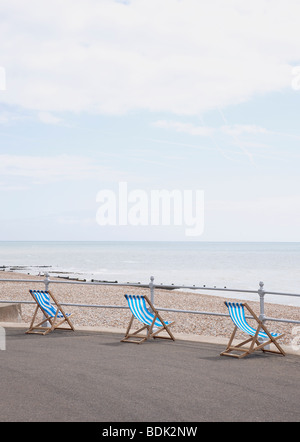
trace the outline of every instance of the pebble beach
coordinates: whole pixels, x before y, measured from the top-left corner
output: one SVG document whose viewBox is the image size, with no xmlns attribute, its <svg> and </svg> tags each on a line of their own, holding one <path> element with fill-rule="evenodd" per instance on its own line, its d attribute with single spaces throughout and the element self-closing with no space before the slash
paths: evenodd
<svg viewBox="0 0 300 442">
<path fill-rule="evenodd" d="M 113 328 L 126 330 L 131 314 L 124 297 L 124 293 L 137 294 L 145 294 L 150 297 L 150 288 L 100 285 L 76 284 L 62 284 L 62 279 L 51 279 L 61 283 L 52 283 L 49 288 L 60 303 L 120 306 L 125 308 L 109 308 L 65 306 L 65 311 L 72 314 L 72 321 L 75 327 L 79 326 L 100 327 L 109 329 Z M 210 337 L 229 338 L 234 326 L 229 317 L 162 311 L 161 315 L 165 320 L 173 321 L 172 330 L 174 334 L 199 335 Z M 228 313 L 224 300 L 238 301 L 234 299 L 226 298 L 203 294 L 155 288 L 155 294 L 154 301 L 157 308 L 188 310 L 219 313 Z M 8 301 L 33 301 L 28 289 L 37 289 L 44 290 L 43 276 L 34 276 L 13 272 L 1 271 L 0 279 L 24 279 L 24 282 L 0 282 L 0 299 Z M 295 307 L 269 303 L 265 302 L 265 316 L 272 318 L 282 318 L 294 320 L 300 320 L 300 308 Z M 280 342 L 289 346 L 294 338 L 293 329 L 300 326 L 299 324 L 293 324 L 269 321 L 268 326 L 269 330 L 284 333 L 285 335 Z M 21 321 L 28 324 L 32 317 L 35 306 L 31 304 L 21 304 Z M 258 315 L 259 313 L 259 301 L 246 301 Z M 27 280 L 34 280 L 37 282 L 26 282 Z M 244 337 L 237 334 L 237 338 Z"/>
</svg>

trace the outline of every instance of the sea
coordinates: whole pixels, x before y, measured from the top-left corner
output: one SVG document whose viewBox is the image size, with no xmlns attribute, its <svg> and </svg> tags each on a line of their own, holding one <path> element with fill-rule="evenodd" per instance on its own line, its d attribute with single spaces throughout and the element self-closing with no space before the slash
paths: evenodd
<svg viewBox="0 0 300 442">
<path fill-rule="evenodd" d="M 299 296 L 265 295 L 265 302 L 269 302 L 287 305 L 300 306 L 300 244 L 295 242 L 152 242 L 131 242 L 67 241 L 1 241 L 0 246 L 0 269 L 35 275 L 44 275 L 47 271 L 51 277 L 72 278 L 89 281 L 100 281 L 149 284 L 152 275 L 156 286 L 165 285 L 195 286 L 201 287 L 197 292 L 211 295 L 241 299 L 259 300 L 258 294 L 210 290 L 206 288 L 220 289 L 224 288 L 238 290 L 258 290 L 260 281 L 264 283 L 264 290 L 279 293 L 298 294 Z"/>
</svg>

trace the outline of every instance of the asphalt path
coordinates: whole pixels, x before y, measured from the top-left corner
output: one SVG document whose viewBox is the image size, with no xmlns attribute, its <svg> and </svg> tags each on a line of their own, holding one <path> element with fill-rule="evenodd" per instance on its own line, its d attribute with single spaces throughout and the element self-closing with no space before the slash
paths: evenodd
<svg viewBox="0 0 300 442">
<path fill-rule="evenodd" d="M 122 335 L 106 333 L 75 331 L 56 331 L 46 336 L 26 335 L 23 329 L 6 328 L 6 350 L 0 350 L 0 422 L 7 422 L 149 422 L 171 423 L 194 422 L 300 422 L 300 356 L 288 355 L 284 357 L 270 354 L 258 353 L 240 360 L 219 355 L 225 346 L 186 341 L 151 341 L 138 345 L 120 342 Z"/>
</svg>

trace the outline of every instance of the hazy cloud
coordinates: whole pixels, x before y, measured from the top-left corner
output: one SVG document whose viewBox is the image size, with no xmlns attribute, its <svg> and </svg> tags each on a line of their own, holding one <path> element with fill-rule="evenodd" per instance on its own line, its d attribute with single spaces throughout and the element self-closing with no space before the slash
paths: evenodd
<svg viewBox="0 0 300 442">
<path fill-rule="evenodd" d="M 295 0 L 254 0 L 248 4 L 233 0 L 204 0 L 132 0 L 124 3 L 110 0 L 53 0 L 49 2 L 11 0 L 0 5 L 1 26 L 0 30 L 1 52 L 1 64 L 5 67 L 7 75 L 7 90 L 1 96 L 1 100 L 8 104 L 42 112 L 42 117 L 52 124 L 56 122 L 53 113 L 66 111 L 117 114 L 139 109 L 154 111 L 163 111 L 186 115 L 198 114 L 207 110 L 243 102 L 256 95 L 280 90 L 291 86 L 291 65 L 299 59 L 299 25 L 300 3 Z"/>
<path fill-rule="evenodd" d="M 186 133 L 192 135 L 205 136 L 203 137 L 209 136 L 213 133 L 214 129 L 211 127 L 200 126 L 196 126 L 191 123 L 184 123 L 176 121 L 172 121 L 160 120 L 153 123 L 153 126 L 161 128 L 170 129 L 172 129 L 178 132 L 181 132 Z"/>
<path fill-rule="evenodd" d="M 92 158 L 88 158 L 83 156 L 59 155 L 55 156 L 45 156 L 5 155 L 0 155 L 0 174 L 2 177 L 9 176 L 28 178 L 33 182 L 46 182 L 57 181 L 99 179 L 99 181 L 114 181 L 120 179 L 122 175 L 108 167 L 103 166 L 94 162 Z"/>
</svg>

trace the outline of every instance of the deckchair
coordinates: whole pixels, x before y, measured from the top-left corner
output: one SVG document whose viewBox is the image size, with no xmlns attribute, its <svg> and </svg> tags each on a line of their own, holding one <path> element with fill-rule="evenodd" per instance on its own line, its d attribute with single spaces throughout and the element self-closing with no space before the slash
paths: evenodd
<svg viewBox="0 0 300 442">
<path fill-rule="evenodd" d="M 35 301 L 37 305 L 35 310 L 33 316 L 30 326 L 26 333 L 36 333 L 44 335 L 52 331 L 57 328 L 65 330 L 74 330 L 73 325 L 69 318 L 70 318 L 71 314 L 65 313 L 61 306 L 57 301 L 54 296 L 50 291 L 45 291 L 29 290 L 30 293 Z M 44 317 L 42 321 L 35 325 L 34 324 L 37 314 L 39 310 L 43 313 Z M 68 327 L 62 327 L 60 326 L 66 322 Z"/>
<path fill-rule="evenodd" d="M 247 303 L 238 303 L 225 301 L 225 305 L 227 306 L 230 316 L 235 326 L 232 334 L 229 340 L 226 350 L 221 353 L 221 355 L 237 357 L 238 358 L 242 358 L 258 350 L 265 352 L 280 354 L 285 356 L 285 353 L 277 341 L 279 338 L 283 337 L 283 334 L 275 333 L 270 333 L 264 324 L 257 316 Z M 245 333 L 250 336 L 250 338 L 236 345 L 232 345 L 233 340 L 238 329 L 242 330 Z M 257 323 L 257 328 L 255 329 L 248 324 L 246 320 L 244 307 L 245 307 Z M 272 350 L 265 348 L 273 343 L 278 350 Z M 232 352 L 242 352 L 240 355 Z M 249 344 L 248 347 L 244 345 Z"/>
<path fill-rule="evenodd" d="M 130 342 L 139 344 L 151 338 L 169 339 L 174 341 L 175 339 L 169 328 L 174 322 L 165 322 L 157 310 L 150 301 L 146 295 L 126 295 L 125 296 L 132 314 L 125 336 L 120 342 Z M 135 318 L 144 325 L 134 332 L 130 332 L 133 322 Z M 167 332 L 168 336 L 156 336 L 163 331 Z M 144 334 L 140 334 L 144 330 L 146 330 Z M 148 303 L 149 308 L 146 307 Z"/>
</svg>

